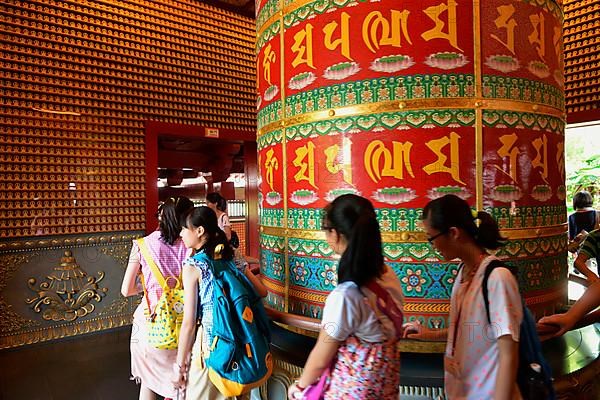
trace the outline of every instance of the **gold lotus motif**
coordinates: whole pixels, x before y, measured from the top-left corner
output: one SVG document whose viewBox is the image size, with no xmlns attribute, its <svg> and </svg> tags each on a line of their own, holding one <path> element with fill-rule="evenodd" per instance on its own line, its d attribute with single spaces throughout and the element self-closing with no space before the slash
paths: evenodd
<svg viewBox="0 0 600 400">
<path fill-rule="evenodd" d="M 98 284 L 104 277 L 104 272 L 98 271 L 99 279 L 89 276 L 76 262 L 70 251 L 65 251 L 60 264 L 47 278 L 50 279 L 43 282 L 36 288 L 36 278 L 29 278 L 28 283 L 29 288 L 37 293 L 37 297 L 25 300 L 27 304 L 33 304 L 32 309 L 37 312 L 42 312 L 42 319 L 56 321 L 73 321 L 94 311 L 95 307 L 91 300 L 99 302 L 108 290 L 107 288 L 99 289 Z"/>
</svg>

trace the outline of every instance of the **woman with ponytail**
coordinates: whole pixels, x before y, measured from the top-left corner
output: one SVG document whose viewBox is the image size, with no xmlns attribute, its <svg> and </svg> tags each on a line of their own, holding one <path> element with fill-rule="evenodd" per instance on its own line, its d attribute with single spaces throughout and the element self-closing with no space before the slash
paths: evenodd
<svg viewBox="0 0 600 400">
<path fill-rule="evenodd" d="M 182 225 L 180 235 L 186 247 L 192 249 L 192 255 L 183 262 L 184 303 L 184 315 L 179 338 L 179 344 L 176 361 L 174 366 L 175 378 L 175 386 L 179 389 L 186 390 L 186 400 L 197 400 L 201 399 L 214 400 L 225 398 L 213 384 L 208 377 L 208 371 L 205 367 L 203 355 L 207 352 L 212 337 L 213 293 L 213 275 L 209 264 L 200 257 L 193 257 L 199 253 L 203 253 L 213 260 L 217 259 L 232 260 L 233 256 L 233 250 L 229 245 L 224 232 L 218 226 L 216 213 L 208 207 L 203 206 L 194 208 L 181 223 Z M 200 323 L 197 328 L 197 321 L 199 316 Z"/>
<path fill-rule="evenodd" d="M 181 278 L 182 261 L 190 254 L 179 236 L 180 228 L 179 219 L 193 208 L 193 202 L 186 197 L 168 198 L 158 209 L 159 226 L 157 230 L 146 236 L 139 242 L 134 239 L 127 268 L 122 283 L 121 292 L 123 296 L 133 296 L 143 292 L 142 301 L 135 310 L 130 344 L 132 380 L 140 384 L 139 400 L 152 400 L 161 396 L 167 399 L 176 397 L 176 393 L 169 378 L 173 363 L 176 357 L 176 349 L 157 349 L 148 342 L 147 319 L 154 312 L 164 290 L 150 265 L 155 264 L 161 275 L 168 280 L 167 284 L 173 287 L 176 280 Z"/>
<path fill-rule="evenodd" d="M 452 291 L 449 319 L 450 329 L 434 330 L 413 323 L 407 331 L 416 329 L 417 333 L 408 333 L 407 338 L 427 340 L 448 338 L 444 362 L 445 372 L 445 390 L 448 399 L 521 399 L 516 380 L 518 361 L 518 345 L 522 311 L 521 299 L 516 279 L 507 268 L 494 268 L 488 278 L 489 317 L 488 321 L 481 287 L 486 268 L 491 261 L 497 259 L 487 251 L 496 250 L 505 244 L 505 239 L 500 234 L 496 221 L 486 211 L 473 212 L 466 201 L 454 195 L 447 195 L 427 203 L 423 211 L 423 223 L 429 242 L 439 253 L 444 260 L 460 259 L 461 263 Z"/>
<path fill-rule="evenodd" d="M 324 395 L 324 399 L 397 399 L 399 395 L 399 352 L 395 342 L 401 335 L 401 323 L 402 292 L 400 283 L 394 272 L 384 264 L 380 231 L 373 206 L 367 199 L 349 194 L 337 198 L 325 208 L 322 226 L 328 244 L 334 252 L 341 255 L 338 266 L 338 284 L 326 299 L 322 317 L 321 328 L 317 342 L 309 356 L 301 377 L 289 388 L 288 395 L 290 399 L 302 399 L 306 394 L 305 388 L 316 382 L 325 371 L 330 371 Z M 384 311 L 376 304 L 383 299 L 387 300 L 386 308 L 396 310 L 396 318 L 388 317 L 388 311 Z"/>
</svg>

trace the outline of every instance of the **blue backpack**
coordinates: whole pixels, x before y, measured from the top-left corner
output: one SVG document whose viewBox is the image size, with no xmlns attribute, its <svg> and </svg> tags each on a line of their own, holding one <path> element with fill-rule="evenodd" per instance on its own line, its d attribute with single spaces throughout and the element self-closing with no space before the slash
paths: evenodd
<svg viewBox="0 0 600 400">
<path fill-rule="evenodd" d="M 271 338 L 268 319 L 261 299 L 256 293 L 252 285 L 240 270 L 236 268 L 234 261 L 212 260 L 203 252 L 193 256 L 199 261 L 205 261 L 210 267 L 214 275 L 213 298 L 214 303 L 212 335 L 209 356 L 206 360 L 210 380 L 225 397 L 238 396 L 264 384 L 272 373 L 273 363 L 270 347 Z"/>
<path fill-rule="evenodd" d="M 522 299 L 523 313 L 523 319 L 520 326 L 519 351 L 519 357 L 517 377 L 517 381 L 522 397 L 526 400 L 556 400 L 556 395 L 552 383 L 552 372 L 550 367 L 543 355 L 540 340 L 537 333 L 535 320 L 530 310 L 526 307 L 524 299 Z M 488 289 L 487 282 L 492 271 L 496 268 L 507 268 L 512 274 L 516 276 L 516 270 L 512 267 L 498 260 L 492 260 L 486 268 L 482 283 L 482 289 L 488 324 L 491 323 L 489 307 Z"/>
</svg>

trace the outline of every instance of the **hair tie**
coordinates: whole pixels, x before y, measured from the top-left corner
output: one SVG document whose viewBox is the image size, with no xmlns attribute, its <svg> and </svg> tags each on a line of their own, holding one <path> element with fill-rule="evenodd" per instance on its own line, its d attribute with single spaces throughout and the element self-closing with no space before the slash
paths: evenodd
<svg viewBox="0 0 600 400">
<path fill-rule="evenodd" d="M 473 210 L 472 208 L 471 212 L 472 216 L 473 219 L 477 219 L 479 218 L 478 216 L 479 212 L 477 210 Z"/>
<path fill-rule="evenodd" d="M 216 260 L 218 260 L 222 258 L 221 253 L 224 248 L 224 245 L 222 244 L 217 244 L 219 245 L 215 246 L 213 258 Z"/>
</svg>

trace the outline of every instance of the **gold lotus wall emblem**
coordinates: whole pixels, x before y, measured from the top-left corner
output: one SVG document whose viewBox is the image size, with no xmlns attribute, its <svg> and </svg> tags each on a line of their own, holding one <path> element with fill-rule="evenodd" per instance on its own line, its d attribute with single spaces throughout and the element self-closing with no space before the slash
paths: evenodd
<svg viewBox="0 0 600 400">
<path fill-rule="evenodd" d="M 29 304 L 33 304 L 32 309 L 37 312 L 42 312 L 42 316 L 45 320 L 60 321 L 71 321 L 84 316 L 94 311 L 95 307 L 92 300 L 99 302 L 107 292 L 108 288 L 99 288 L 98 284 L 104 277 L 104 272 L 98 271 L 98 278 L 88 275 L 76 262 L 70 251 L 65 251 L 59 266 L 54 268 L 53 272 L 47 276 L 48 280 L 42 282 L 36 288 L 36 278 L 29 278 L 28 283 L 29 288 L 37 293 L 38 297 L 25 300 Z"/>
</svg>

